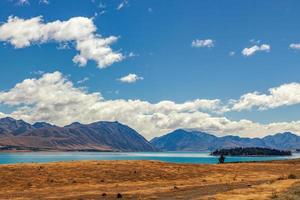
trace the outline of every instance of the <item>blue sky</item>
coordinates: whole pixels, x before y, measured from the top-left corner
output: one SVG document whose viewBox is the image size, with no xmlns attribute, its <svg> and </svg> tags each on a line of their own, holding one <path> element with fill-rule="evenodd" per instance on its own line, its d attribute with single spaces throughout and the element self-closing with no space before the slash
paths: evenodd
<svg viewBox="0 0 300 200">
<path fill-rule="evenodd" d="M 36 72 L 41 71 L 48 73 L 59 71 L 74 83 L 74 87 L 85 87 L 89 93 L 100 92 L 105 100 L 132 99 L 137 99 L 155 104 L 161 101 L 168 100 L 179 104 L 197 99 L 220 99 L 225 105 L 231 99 L 238 99 L 244 94 L 256 91 L 268 94 L 268 89 L 294 82 L 299 82 L 300 66 L 300 51 L 296 48 L 292 49 L 288 45 L 300 43 L 300 27 L 298 21 L 300 17 L 300 2 L 295 0 L 276 1 L 245 0 L 247 1 L 233 0 L 222 1 L 212 0 L 199 1 L 195 0 L 186 1 L 180 0 L 165 1 L 153 0 L 92 0 L 76 0 L 76 2 L 67 0 L 49 0 L 47 4 L 37 0 L 30 0 L 21 3 L 17 0 L 2 0 L 0 4 L 0 22 L 5 25 L 10 15 L 25 19 L 43 16 L 43 24 L 57 20 L 66 21 L 74 17 L 80 17 L 93 18 L 93 22 L 97 29 L 97 33 L 103 37 L 116 36 L 119 40 L 110 46 L 113 51 L 122 53 L 126 58 L 119 62 L 114 63 L 103 69 L 99 69 L 96 62 L 90 59 L 85 67 L 80 67 L 71 60 L 78 52 L 71 43 L 69 49 L 58 49 L 60 43 L 52 41 L 28 46 L 23 48 L 16 48 L 7 41 L 0 41 L 0 58 L 1 68 L 0 91 L 7 91 L 25 79 L 39 76 Z M 246 119 L 258 123 L 289 122 L 299 120 L 300 107 L 297 102 L 287 106 L 276 106 L 262 111 L 255 109 L 238 111 L 228 111 L 220 115 L 232 120 Z M 259 47 L 264 44 L 270 45 L 270 51 L 258 51 L 250 56 L 241 55 L 242 50 L 256 45 Z M 129 74 L 134 74 L 144 78 L 133 83 L 125 83 L 117 80 Z M 209 39 L 213 41 L 213 47 L 192 47 L 192 41 Z M 3 101 L 0 107 L 0 112 L 8 113 L 16 108 L 8 105 Z M 83 79 L 87 80 L 83 83 L 76 83 Z M 212 116 L 221 116 L 214 112 Z M 122 4 L 122 9 L 116 9 Z M 129 54 L 135 54 L 130 58 Z"/>
</svg>

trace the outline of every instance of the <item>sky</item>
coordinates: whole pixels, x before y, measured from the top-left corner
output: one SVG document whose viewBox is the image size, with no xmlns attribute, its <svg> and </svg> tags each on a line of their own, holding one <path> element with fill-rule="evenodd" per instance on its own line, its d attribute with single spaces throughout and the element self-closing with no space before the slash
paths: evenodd
<svg viewBox="0 0 300 200">
<path fill-rule="evenodd" d="M 118 121 L 132 127 L 148 139 L 158 136 L 179 128 L 194 129 L 220 135 L 234 134 L 244 137 L 262 137 L 269 134 L 288 131 L 300 134 L 300 27 L 298 21 L 299 17 L 300 2 L 296 0 L 244 0 L 231 0 L 221 1 L 215 0 L 191 1 L 177 0 L 78 0 L 74 1 L 66 0 L 2 0 L 0 6 L 0 117 L 12 117 L 30 122 L 43 121 L 62 126 L 75 122 L 90 123 L 96 121 Z"/>
</svg>

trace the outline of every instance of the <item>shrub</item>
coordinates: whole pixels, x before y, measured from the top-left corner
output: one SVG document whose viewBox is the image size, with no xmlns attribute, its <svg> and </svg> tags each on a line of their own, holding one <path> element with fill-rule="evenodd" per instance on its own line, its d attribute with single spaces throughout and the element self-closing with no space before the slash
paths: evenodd
<svg viewBox="0 0 300 200">
<path fill-rule="evenodd" d="M 289 174 L 288 179 L 297 179 L 297 176 L 293 174 Z"/>
</svg>

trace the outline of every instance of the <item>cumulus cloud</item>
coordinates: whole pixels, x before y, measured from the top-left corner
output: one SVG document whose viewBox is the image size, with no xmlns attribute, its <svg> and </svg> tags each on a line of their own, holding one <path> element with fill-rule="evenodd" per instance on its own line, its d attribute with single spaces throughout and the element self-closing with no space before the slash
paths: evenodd
<svg viewBox="0 0 300 200">
<path fill-rule="evenodd" d="M 125 76 L 118 79 L 120 81 L 124 83 L 134 83 L 139 80 L 143 80 L 144 78 L 139 76 L 135 74 L 129 74 Z"/>
<path fill-rule="evenodd" d="M 121 53 L 113 51 L 110 46 L 118 40 L 118 38 L 114 36 L 110 36 L 105 38 L 96 33 L 97 29 L 92 19 L 84 17 L 73 17 L 66 21 L 62 21 L 58 20 L 44 24 L 42 16 L 35 17 L 30 19 L 24 19 L 12 16 L 10 16 L 5 24 L 0 25 L 0 41 L 8 42 L 16 48 L 24 48 L 36 44 L 41 44 L 49 42 L 56 42 L 60 44 L 62 43 L 75 42 L 75 49 L 80 52 L 73 58 L 73 62 L 81 66 L 85 66 L 90 59 L 96 62 L 99 68 L 104 68 L 109 66 L 124 59 L 124 57 Z"/>
<path fill-rule="evenodd" d="M 132 127 L 149 139 L 173 130 L 179 128 L 191 128 L 223 135 L 226 134 L 236 134 L 242 136 L 262 136 L 267 134 L 285 131 L 300 132 L 300 121 L 274 123 L 268 124 L 260 124 L 244 119 L 235 121 L 219 116 L 212 116 L 208 111 L 218 110 L 221 106 L 220 100 L 198 99 L 181 103 L 176 103 L 172 101 L 162 101 L 155 103 L 139 100 L 125 100 L 123 99 L 109 100 L 104 99 L 101 93 L 95 92 L 91 93 L 81 88 L 76 88 L 69 79 L 59 72 L 46 73 L 37 78 L 26 79 L 19 83 L 9 90 L 0 92 L 0 104 L 11 105 L 15 110 L 10 113 L 0 113 L 0 116 L 9 116 L 18 119 L 23 119 L 30 122 L 44 121 L 63 126 L 71 123 L 77 121 L 84 123 L 89 123 L 102 120 L 115 121 L 119 121 Z"/>
<path fill-rule="evenodd" d="M 15 85 L 15 87 L 7 92 L 0 92 L 0 102 L 9 105 L 36 105 L 36 103 L 38 107 L 40 102 L 52 104 L 54 102 L 55 102 L 54 106 L 57 105 L 73 104 L 80 101 L 84 98 L 86 100 L 91 99 L 91 101 L 101 100 L 102 98 L 100 93 L 87 94 L 80 89 L 74 87 L 72 82 L 68 81 L 61 73 L 57 71 L 53 73 L 46 73 L 42 75 L 40 79 L 26 79 L 22 82 Z"/>
<path fill-rule="evenodd" d="M 214 47 L 215 43 L 215 41 L 211 39 L 199 40 L 201 39 L 195 39 L 197 40 L 193 40 L 191 44 L 192 47 L 197 48 L 205 47 L 210 48 Z"/>
<path fill-rule="evenodd" d="M 247 56 L 251 56 L 258 52 L 269 52 L 271 50 L 271 46 L 267 44 L 261 44 L 263 45 L 258 46 L 260 45 L 255 45 L 251 47 L 247 48 L 244 48 L 242 51 L 242 53 L 243 55 L 249 57 Z"/>
<path fill-rule="evenodd" d="M 292 49 L 299 50 L 300 50 L 300 43 L 293 43 L 288 46 Z"/>
<path fill-rule="evenodd" d="M 269 94 L 262 94 L 258 92 L 249 93 L 242 95 L 240 99 L 239 100 L 235 100 L 231 101 L 233 102 L 232 110 L 236 110 L 238 111 L 245 110 L 249 110 L 256 107 L 260 110 L 264 110 L 277 107 L 298 104 L 300 103 L 300 84 L 298 83 L 288 83 L 290 84 L 285 84 L 281 85 L 278 87 L 270 88 L 269 90 Z"/>
</svg>

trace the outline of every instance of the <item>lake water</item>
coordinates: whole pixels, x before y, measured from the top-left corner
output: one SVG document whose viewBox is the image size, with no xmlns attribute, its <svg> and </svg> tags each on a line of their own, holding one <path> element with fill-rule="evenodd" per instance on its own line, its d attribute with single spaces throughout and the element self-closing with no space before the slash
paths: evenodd
<svg viewBox="0 0 300 200">
<path fill-rule="evenodd" d="M 218 162 L 218 157 L 213 156 L 209 155 L 209 152 L 138 152 L 140 153 L 133 152 L 129 153 L 109 152 L 26 152 L 22 153 L 0 153 L 0 164 L 27 163 L 35 162 L 36 163 L 40 163 L 60 161 L 88 160 L 154 160 L 167 162 L 182 163 L 200 163 L 213 164 Z M 292 155 L 294 156 L 286 157 L 226 157 L 225 162 L 237 162 L 241 161 L 245 162 L 250 161 L 257 161 L 280 160 L 287 159 L 300 158 L 300 154 L 296 153 Z"/>
</svg>

